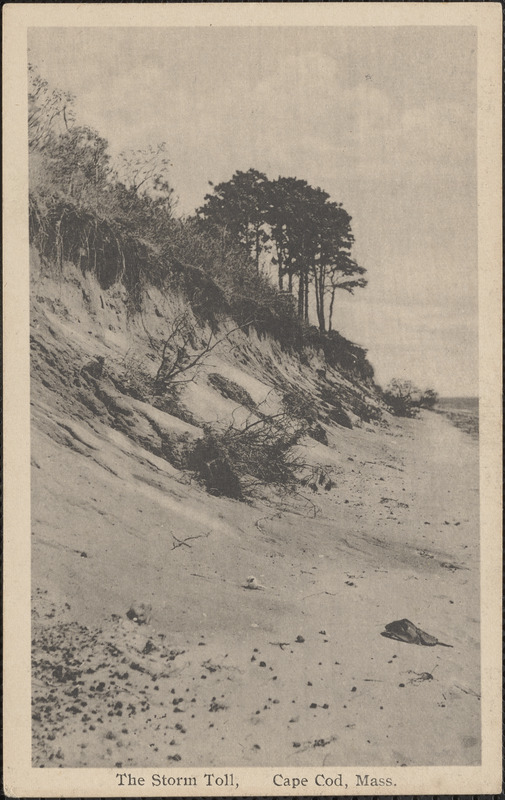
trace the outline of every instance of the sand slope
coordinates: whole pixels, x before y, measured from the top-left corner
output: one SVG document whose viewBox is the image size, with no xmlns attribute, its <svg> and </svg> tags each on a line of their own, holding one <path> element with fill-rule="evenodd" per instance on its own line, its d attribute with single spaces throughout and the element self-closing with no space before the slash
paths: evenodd
<svg viewBox="0 0 505 800">
<path fill-rule="evenodd" d="M 259 499 L 250 504 L 209 496 L 189 474 L 178 471 L 158 454 L 154 445 L 160 426 L 197 436 L 200 430 L 160 411 L 154 422 L 141 404 L 102 385 L 100 406 L 93 410 L 83 384 L 70 403 L 61 366 L 103 351 L 113 360 L 120 338 L 89 339 L 73 320 L 47 305 L 34 314 L 34 369 L 32 394 L 33 692 L 33 763 L 38 766 L 217 765 L 440 765 L 480 763 L 478 443 L 441 416 L 427 412 L 418 420 L 390 421 L 388 426 L 328 427 L 328 447 L 308 439 L 304 445 L 307 460 L 334 467 L 337 483 L 331 491 L 290 499 Z M 421 647 L 381 637 L 385 623 L 406 617 L 453 648 Z M 248 369 L 235 364 L 233 375 L 261 394 Z M 151 607 L 145 622 L 128 619 L 128 610 Z M 244 588 L 249 575 L 265 588 Z M 257 366 L 257 380 L 268 382 Z"/>
</svg>

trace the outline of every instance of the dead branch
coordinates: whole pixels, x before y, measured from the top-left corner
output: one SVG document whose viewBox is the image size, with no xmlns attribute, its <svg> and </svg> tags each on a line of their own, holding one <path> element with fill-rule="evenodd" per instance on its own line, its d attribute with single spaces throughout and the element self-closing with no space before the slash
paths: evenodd
<svg viewBox="0 0 505 800">
<path fill-rule="evenodd" d="M 176 543 L 172 547 L 171 549 L 174 550 L 179 547 L 183 546 L 183 545 L 191 549 L 191 545 L 187 544 L 188 541 L 197 539 L 202 538 L 207 538 L 210 534 L 210 530 L 209 532 L 195 536 L 190 536 L 183 540 L 178 539 L 173 533 L 172 536 Z"/>
<path fill-rule="evenodd" d="M 334 593 L 323 590 L 323 591 L 312 594 L 305 596 L 302 598 L 303 600 L 311 597 L 321 595 L 319 594 L 324 594 L 332 596 L 336 596 L 337 593 Z"/>
<path fill-rule="evenodd" d="M 176 380 L 178 376 L 198 367 L 218 346 L 229 339 L 234 332 L 245 328 L 250 322 L 237 326 L 218 339 L 213 342 L 214 335 L 212 331 L 202 350 L 192 356 L 188 356 L 186 348 L 189 342 L 189 334 L 183 330 L 187 322 L 187 315 L 183 314 L 175 321 L 171 331 L 164 341 L 161 352 L 161 361 L 155 377 L 155 384 L 160 388 L 164 385 L 169 384 L 176 385 L 194 380 L 194 377 L 181 380 Z M 182 346 L 178 346 L 174 361 L 171 366 L 167 366 L 169 352 L 179 336 L 182 340 Z"/>
</svg>

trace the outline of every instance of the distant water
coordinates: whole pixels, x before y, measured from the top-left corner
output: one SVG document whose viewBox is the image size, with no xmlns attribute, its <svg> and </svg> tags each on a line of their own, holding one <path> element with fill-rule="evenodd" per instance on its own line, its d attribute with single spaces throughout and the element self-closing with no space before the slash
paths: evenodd
<svg viewBox="0 0 505 800">
<path fill-rule="evenodd" d="M 478 397 L 450 397 L 448 398 L 439 398 L 434 410 L 446 416 L 456 426 L 463 430 L 474 438 L 478 438 L 479 432 L 479 401 Z"/>
</svg>

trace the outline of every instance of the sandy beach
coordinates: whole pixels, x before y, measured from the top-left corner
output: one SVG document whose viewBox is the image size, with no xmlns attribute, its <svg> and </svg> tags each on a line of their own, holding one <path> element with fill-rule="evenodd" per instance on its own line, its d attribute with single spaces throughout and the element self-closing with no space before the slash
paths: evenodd
<svg viewBox="0 0 505 800">
<path fill-rule="evenodd" d="M 72 348 L 82 347 L 88 318 L 79 325 L 53 307 L 33 314 L 36 352 L 32 397 L 33 765 L 42 767 L 198 765 L 471 765 L 480 763 L 478 442 L 443 416 L 424 411 L 419 419 L 346 427 L 327 425 L 328 446 L 308 439 L 301 445 L 307 459 L 334 469 L 335 486 L 303 501 L 257 499 L 247 503 L 209 495 L 199 483 L 91 411 L 69 403 L 64 385 L 55 388 L 53 367 L 72 361 Z M 382 636 L 386 624 L 404 617 L 448 646 L 415 646 Z M 114 400 L 138 427 L 143 404 L 122 395 Z M 87 356 L 103 351 L 112 360 L 113 346 L 89 337 Z M 158 424 L 184 427 L 185 423 L 158 412 Z M 145 442 L 154 434 L 144 414 Z M 253 389 L 253 380 L 244 366 L 244 384 Z M 250 576 L 260 588 L 247 588 Z"/>
</svg>

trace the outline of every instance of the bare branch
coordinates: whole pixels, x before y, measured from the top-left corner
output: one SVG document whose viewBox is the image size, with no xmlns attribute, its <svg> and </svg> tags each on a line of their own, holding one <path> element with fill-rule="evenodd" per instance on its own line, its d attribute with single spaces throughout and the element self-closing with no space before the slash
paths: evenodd
<svg viewBox="0 0 505 800">
<path fill-rule="evenodd" d="M 183 545 L 191 549 L 191 545 L 187 544 L 188 541 L 197 539 L 202 538 L 206 538 L 210 535 L 211 531 L 207 532 L 207 533 L 194 536 L 190 536 L 183 540 L 178 539 L 173 533 L 172 536 L 176 543 L 170 548 L 173 550 Z"/>
<path fill-rule="evenodd" d="M 189 332 L 184 332 L 184 328 L 187 323 L 187 315 L 181 315 L 174 323 L 172 330 L 164 341 L 161 353 L 161 361 L 155 377 L 155 384 L 160 388 L 169 384 L 175 385 L 186 382 L 190 382 L 195 379 L 174 380 L 180 376 L 197 367 L 223 342 L 228 341 L 233 333 L 246 327 L 252 323 L 250 322 L 237 326 L 212 343 L 214 336 L 212 332 L 203 348 L 198 353 L 188 357 L 187 352 L 187 346 L 189 342 Z M 168 353 L 180 334 L 183 344 L 178 346 L 174 362 L 168 367 Z"/>
</svg>

